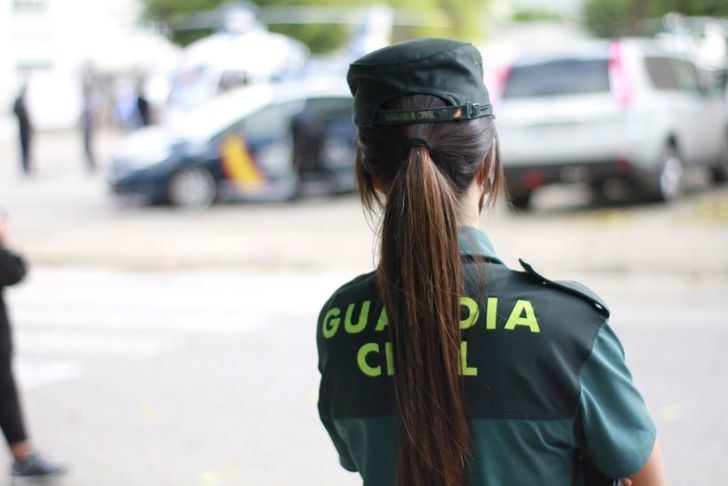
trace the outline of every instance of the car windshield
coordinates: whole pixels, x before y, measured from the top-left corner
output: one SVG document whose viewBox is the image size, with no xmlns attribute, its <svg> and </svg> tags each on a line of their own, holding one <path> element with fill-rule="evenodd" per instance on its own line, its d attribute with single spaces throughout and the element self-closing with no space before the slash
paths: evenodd
<svg viewBox="0 0 728 486">
<path fill-rule="evenodd" d="M 504 92 L 503 98 L 514 98 L 594 93 L 609 91 L 609 75 L 607 59 L 560 59 L 551 61 L 531 64 L 518 65 L 512 68 L 508 76 Z"/>
<path fill-rule="evenodd" d="M 197 108 L 188 111 L 176 113 L 167 123 L 173 133 L 182 139 L 201 140 L 206 140 L 216 135 L 251 113 L 258 110 L 272 100 L 272 91 L 265 86 L 243 88 L 227 94 L 221 95 Z"/>
</svg>

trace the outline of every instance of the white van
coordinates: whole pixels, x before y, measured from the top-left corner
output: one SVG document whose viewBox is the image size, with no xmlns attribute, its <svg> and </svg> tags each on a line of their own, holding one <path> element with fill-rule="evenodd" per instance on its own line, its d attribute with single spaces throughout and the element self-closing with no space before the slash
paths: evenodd
<svg viewBox="0 0 728 486">
<path fill-rule="evenodd" d="M 601 191 L 609 179 L 620 179 L 631 183 L 641 195 L 664 201 L 679 197 L 682 191 L 685 169 L 699 166 L 708 167 L 714 180 L 723 182 L 728 176 L 728 121 L 722 89 L 703 82 L 695 65 L 688 59 L 661 49 L 653 40 L 626 39 L 617 41 L 594 41 L 564 53 L 521 58 L 502 73 L 496 114 L 507 184 L 515 208 L 527 208 L 533 191 L 546 184 L 568 182 L 586 182 L 596 191 Z"/>
</svg>

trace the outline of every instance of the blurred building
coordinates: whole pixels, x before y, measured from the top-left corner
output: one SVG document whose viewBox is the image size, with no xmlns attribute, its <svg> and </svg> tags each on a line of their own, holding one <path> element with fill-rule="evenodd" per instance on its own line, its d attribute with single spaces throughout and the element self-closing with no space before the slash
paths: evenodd
<svg viewBox="0 0 728 486">
<path fill-rule="evenodd" d="M 174 54 L 174 50 L 164 38 L 139 25 L 139 4 L 137 0 L 0 0 L 0 139 L 13 135 L 14 127 L 10 112 L 10 106 L 19 86 L 27 81 L 29 110 L 37 129 L 70 128 L 78 122 L 81 104 L 81 83 L 84 76 L 93 73 L 102 81 L 108 81 L 119 74 L 144 68 L 144 64 L 155 63 Z"/>
</svg>

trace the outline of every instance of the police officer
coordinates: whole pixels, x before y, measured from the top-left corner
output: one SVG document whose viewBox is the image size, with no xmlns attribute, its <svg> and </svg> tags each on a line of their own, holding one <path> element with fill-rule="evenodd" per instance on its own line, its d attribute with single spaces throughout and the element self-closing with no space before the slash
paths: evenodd
<svg viewBox="0 0 728 486">
<path fill-rule="evenodd" d="M 13 477 L 34 478 L 46 478 L 59 475 L 65 472 L 65 468 L 47 460 L 34 450 L 29 442 L 23 421 L 18 394 L 11 368 L 12 348 L 10 325 L 3 298 L 4 287 L 18 283 L 24 278 L 26 271 L 25 263 L 23 259 L 5 247 L 5 216 L 0 211 L 0 427 L 13 456 L 12 473 Z"/>
<path fill-rule="evenodd" d="M 635 486 L 664 484 L 657 434 L 643 400 L 631 380 L 620 343 L 609 324 L 609 310 L 599 297 L 580 284 L 551 281 L 522 261 L 522 270 L 510 269 L 499 259 L 489 238 L 477 228 L 484 201 L 492 202 L 501 186 L 501 170 L 491 104 L 483 80 L 481 54 L 471 44 L 439 39 L 419 39 L 389 46 L 362 57 L 350 66 L 347 79 L 354 97 L 354 121 L 358 128 L 357 178 L 364 207 L 382 210 L 379 264 L 374 272 L 359 276 L 336 291 L 321 310 L 317 333 L 321 377 L 319 413 L 345 469 L 359 472 L 366 486 L 562 485 L 611 484 L 615 478 Z"/>
<path fill-rule="evenodd" d="M 17 119 L 18 125 L 18 133 L 21 152 L 21 165 L 24 175 L 30 175 L 32 171 L 32 151 L 33 128 L 27 108 L 26 99 L 27 87 L 24 83 L 21 87 L 13 104 L 13 111 Z"/>
</svg>

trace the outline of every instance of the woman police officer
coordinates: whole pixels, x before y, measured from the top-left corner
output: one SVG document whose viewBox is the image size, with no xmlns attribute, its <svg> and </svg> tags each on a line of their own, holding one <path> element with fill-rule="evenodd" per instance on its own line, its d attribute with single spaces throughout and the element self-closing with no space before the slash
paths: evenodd
<svg viewBox="0 0 728 486">
<path fill-rule="evenodd" d="M 347 79 L 354 97 L 354 121 L 358 128 L 357 178 L 364 207 L 383 210 L 378 268 L 340 287 L 322 308 L 317 333 L 321 377 L 319 414 L 336 448 L 343 468 L 360 473 L 366 486 L 575 485 L 590 483 L 585 464 L 593 464 L 604 478 L 622 478 L 635 486 L 664 484 L 657 434 L 640 395 L 633 385 L 620 343 L 608 323 L 609 311 L 601 300 L 580 284 L 549 281 L 523 261 L 524 272 L 510 270 L 498 258 L 488 237 L 477 229 L 485 196 L 491 203 L 501 187 L 501 171 L 491 105 L 482 78 L 482 59 L 473 45 L 442 39 L 419 39 L 389 46 L 364 56 L 349 67 Z"/>
</svg>

